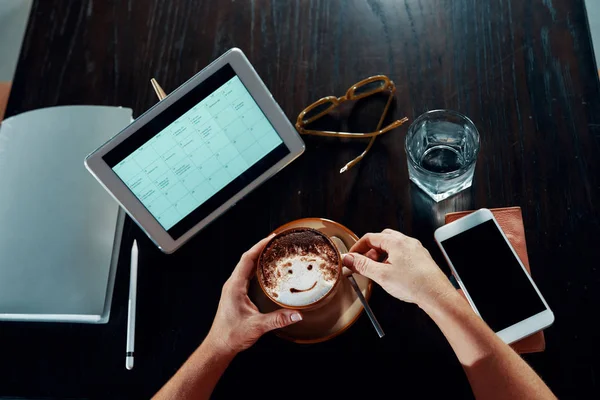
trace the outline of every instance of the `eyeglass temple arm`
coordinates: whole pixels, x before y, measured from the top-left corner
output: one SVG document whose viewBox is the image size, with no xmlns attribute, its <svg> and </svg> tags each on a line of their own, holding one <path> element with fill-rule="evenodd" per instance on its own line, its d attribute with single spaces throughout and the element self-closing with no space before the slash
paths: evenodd
<svg viewBox="0 0 600 400">
<path fill-rule="evenodd" d="M 379 121 L 377 125 L 376 130 L 377 131 L 381 130 L 381 127 L 385 118 L 387 115 L 388 111 L 393 99 L 393 97 L 395 93 L 395 86 L 394 88 L 391 92 L 385 107 L 382 113 Z"/>
<path fill-rule="evenodd" d="M 340 169 L 340 174 L 347 171 L 361 161 L 371 148 L 377 136 L 373 136 L 369 142 L 365 150 L 358 156 Z M 401 125 L 409 119 L 405 116 L 402 120 L 398 120 L 379 131 L 381 135 L 382 134 Z"/>
<path fill-rule="evenodd" d="M 393 123 L 380 130 L 374 132 L 368 133 L 358 133 L 344 132 L 324 131 L 310 130 L 300 127 L 299 129 L 302 134 L 318 136 L 333 137 L 360 138 L 370 138 L 375 137 L 387 132 L 400 126 L 408 120 L 406 117 L 402 119 L 394 121 Z"/>
<path fill-rule="evenodd" d="M 396 121 L 388 126 L 381 130 L 381 126 L 386 116 L 392 101 L 395 92 L 395 88 L 394 88 L 387 102 L 383 112 L 381 116 L 376 129 L 382 134 L 402 124 L 408 120 L 407 116 L 401 120 Z M 377 136 L 373 136 L 370 140 L 365 150 L 358 156 L 340 169 L 340 174 L 348 170 L 354 166 L 361 161 L 371 148 Z"/>
<path fill-rule="evenodd" d="M 340 174 L 345 172 L 354 166 L 363 159 L 372 146 L 376 138 L 376 136 L 372 137 L 368 144 L 368 145 L 364 151 L 358 156 L 341 168 L 339 172 Z"/>
</svg>

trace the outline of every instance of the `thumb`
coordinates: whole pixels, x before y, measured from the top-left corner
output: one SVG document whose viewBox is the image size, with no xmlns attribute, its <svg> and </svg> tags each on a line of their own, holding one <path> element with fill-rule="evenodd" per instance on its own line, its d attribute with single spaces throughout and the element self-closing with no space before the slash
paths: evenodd
<svg viewBox="0 0 600 400">
<path fill-rule="evenodd" d="M 265 333 L 272 330 L 282 328 L 298 322 L 303 319 L 302 315 L 296 310 L 281 309 L 267 314 L 261 314 L 258 319 L 258 323 L 260 326 L 261 330 Z"/>
<path fill-rule="evenodd" d="M 383 268 L 385 268 L 384 264 L 377 262 L 365 256 L 361 255 L 357 253 L 346 253 L 343 258 L 343 264 L 354 272 L 376 281 L 378 281 Z"/>
</svg>

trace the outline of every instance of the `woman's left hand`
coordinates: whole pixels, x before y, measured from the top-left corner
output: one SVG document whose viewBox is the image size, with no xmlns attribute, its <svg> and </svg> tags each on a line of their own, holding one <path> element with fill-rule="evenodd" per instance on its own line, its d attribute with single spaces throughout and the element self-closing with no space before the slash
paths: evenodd
<svg viewBox="0 0 600 400">
<path fill-rule="evenodd" d="M 249 250 L 244 253 L 229 279 L 224 284 L 217 312 L 210 331 L 206 339 L 220 352 L 236 354 L 250 347 L 264 334 L 269 331 L 287 326 L 302 320 L 302 316 L 298 311 L 283 309 L 266 314 L 261 313 L 248 296 L 248 287 L 256 269 L 256 264 L 261 251 L 271 238 L 271 236 L 260 241 Z"/>
</svg>

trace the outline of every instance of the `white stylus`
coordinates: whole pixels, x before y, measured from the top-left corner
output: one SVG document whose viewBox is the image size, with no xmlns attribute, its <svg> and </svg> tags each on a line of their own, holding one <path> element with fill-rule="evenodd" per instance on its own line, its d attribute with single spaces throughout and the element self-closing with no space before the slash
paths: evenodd
<svg viewBox="0 0 600 400">
<path fill-rule="evenodd" d="M 127 331 L 126 354 L 126 367 L 129 371 L 133 368 L 134 362 L 134 352 L 135 330 L 136 308 L 137 284 L 138 260 L 138 250 L 137 241 L 134 240 L 131 252 L 130 283 L 128 309 Z"/>
</svg>

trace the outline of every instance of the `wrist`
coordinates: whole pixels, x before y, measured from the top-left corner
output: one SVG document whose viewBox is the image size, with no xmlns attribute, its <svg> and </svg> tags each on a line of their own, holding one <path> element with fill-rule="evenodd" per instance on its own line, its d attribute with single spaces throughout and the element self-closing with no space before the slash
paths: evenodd
<svg viewBox="0 0 600 400">
<path fill-rule="evenodd" d="M 464 302 L 457 290 L 449 282 L 445 283 L 436 288 L 431 289 L 421 297 L 417 304 L 420 308 L 424 310 L 427 314 L 431 315 L 431 313 L 455 306 Z"/>
<path fill-rule="evenodd" d="M 201 346 L 206 348 L 209 353 L 218 358 L 229 359 L 233 359 L 237 355 L 238 351 L 234 350 L 231 346 L 227 345 L 223 339 L 218 337 L 211 331 L 207 336 L 203 342 Z"/>
</svg>

